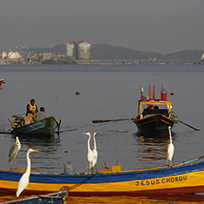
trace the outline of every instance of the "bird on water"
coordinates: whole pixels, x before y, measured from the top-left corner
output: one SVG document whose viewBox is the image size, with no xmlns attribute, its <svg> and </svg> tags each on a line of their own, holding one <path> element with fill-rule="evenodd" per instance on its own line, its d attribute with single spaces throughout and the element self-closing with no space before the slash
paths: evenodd
<svg viewBox="0 0 204 204">
<path fill-rule="evenodd" d="M 21 144 L 19 139 L 20 138 L 16 137 L 16 141 L 12 146 L 9 152 L 9 153 L 8 157 L 9 155 L 10 169 L 12 168 L 12 161 L 14 158 L 14 162 L 17 169 L 16 161 L 16 157 L 18 153 L 21 148 Z"/>
<path fill-rule="evenodd" d="M 167 155 L 168 165 L 171 166 L 173 165 L 170 165 L 172 161 L 174 154 L 174 146 L 172 142 L 171 130 L 169 129 L 171 128 L 169 125 L 168 130 L 169 130 L 170 142 L 168 146 Z"/>
<path fill-rule="evenodd" d="M 16 197 L 20 197 L 19 196 L 25 189 L 28 186 L 29 182 L 30 175 L 31 169 L 31 162 L 29 156 L 30 153 L 33 152 L 40 152 L 37 150 L 35 150 L 31 148 L 30 147 L 27 151 L 26 155 L 27 163 L 27 167 L 26 171 L 22 176 L 19 181 L 18 186 L 16 193 Z"/>
</svg>

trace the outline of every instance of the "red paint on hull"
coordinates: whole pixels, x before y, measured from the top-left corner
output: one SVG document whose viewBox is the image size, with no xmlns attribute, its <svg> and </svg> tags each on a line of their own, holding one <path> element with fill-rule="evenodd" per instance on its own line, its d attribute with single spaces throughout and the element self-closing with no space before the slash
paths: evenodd
<svg viewBox="0 0 204 204">
<path fill-rule="evenodd" d="M 165 189 L 151 190 L 137 191 L 125 192 L 127 191 L 119 192 L 114 192 L 110 191 L 104 192 L 74 192 L 70 190 L 69 193 L 70 196 L 79 196 L 83 197 L 92 196 L 113 196 L 122 195 L 131 196 L 150 195 L 159 195 L 163 194 L 170 195 L 176 195 L 189 194 L 200 193 L 204 192 L 204 186 L 196 186 L 194 187 L 186 187 L 170 189 Z M 7 189 L 9 190 L 4 189 L 0 189 L 0 195 L 15 195 L 16 193 L 16 189 Z M 54 193 L 51 191 L 31 191 L 25 190 L 25 194 L 27 195 L 42 194 Z"/>
<path fill-rule="evenodd" d="M 2 85 L 3 81 L 4 80 L 0 80 L 0 87 Z"/>
</svg>

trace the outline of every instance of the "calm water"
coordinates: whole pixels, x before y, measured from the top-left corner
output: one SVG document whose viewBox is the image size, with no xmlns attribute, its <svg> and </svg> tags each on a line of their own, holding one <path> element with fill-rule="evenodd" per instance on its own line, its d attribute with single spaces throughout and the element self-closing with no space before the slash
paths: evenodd
<svg viewBox="0 0 204 204">
<path fill-rule="evenodd" d="M 83 172 L 87 171 L 87 142 L 88 136 L 82 134 L 86 131 L 97 132 L 97 147 L 99 155 L 98 159 L 97 168 L 104 167 L 105 163 L 109 167 L 117 163 L 122 166 L 122 170 L 162 166 L 166 165 L 166 154 L 168 142 L 168 138 L 164 139 L 149 139 L 137 136 L 137 128 L 135 124 L 130 121 L 113 122 L 93 124 L 91 120 L 102 119 L 131 118 L 136 116 L 138 112 L 137 107 L 137 101 L 140 97 L 140 86 L 144 86 L 144 93 L 148 95 L 150 85 L 156 85 L 156 98 L 160 98 L 160 92 L 162 84 L 168 92 L 168 97 L 173 103 L 173 111 L 178 115 L 180 120 L 194 127 L 202 129 L 200 131 L 196 131 L 180 123 L 173 128 L 173 140 L 175 147 L 174 163 L 179 163 L 190 159 L 196 157 L 204 155 L 203 144 L 203 121 L 203 110 L 204 96 L 202 92 L 204 75 L 204 67 L 196 65 L 162 66 L 94 66 L 90 66 L 86 68 L 77 65 L 73 66 L 45 66 L 0 66 L 0 77 L 5 78 L 6 84 L 3 84 L 0 90 L 1 113 L 0 122 L 0 131 L 2 132 L 10 126 L 8 119 L 13 120 L 12 115 L 16 115 L 25 116 L 25 108 L 31 98 L 35 98 L 38 107 L 44 106 L 48 116 L 53 115 L 59 120 L 62 119 L 61 128 L 62 133 L 51 138 L 29 138 L 20 138 L 22 147 L 17 157 L 17 164 L 18 168 L 25 168 L 26 164 L 25 153 L 29 146 L 39 150 L 32 159 L 32 167 L 34 171 L 43 172 L 63 172 L 63 163 L 68 161 L 74 164 L 77 172 Z M 0 169 L 9 169 L 8 153 L 15 140 L 10 134 L 0 134 L 1 139 L 0 148 Z M 108 198 L 101 200 L 101 198 L 71 198 L 70 203 L 111 203 L 116 202 L 114 198 Z M 204 199 L 201 194 L 185 200 L 181 197 L 170 197 L 166 202 L 186 203 Z M 155 198 L 141 197 L 134 198 L 122 197 L 121 203 L 132 203 L 148 201 L 147 203 L 155 202 Z M 160 198 L 157 203 L 164 202 L 164 198 Z M 172 91 L 175 95 L 169 95 Z M 118 130 L 126 130 L 122 133 Z M 74 94 L 79 91 L 79 95 Z"/>
</svg>

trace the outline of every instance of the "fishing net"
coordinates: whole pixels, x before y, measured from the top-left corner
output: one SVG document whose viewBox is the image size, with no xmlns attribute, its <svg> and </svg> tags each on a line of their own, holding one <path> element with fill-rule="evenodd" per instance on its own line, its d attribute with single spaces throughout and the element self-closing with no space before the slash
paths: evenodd
<svg viewBox="0 0 204 204">
<path fill-rule="evenodd" d="M 179 120 L 177 115 L 173 112 L 172 113 L 170 118 L 173 120 L 174 123 L 178 123 Z"/>
</svg>

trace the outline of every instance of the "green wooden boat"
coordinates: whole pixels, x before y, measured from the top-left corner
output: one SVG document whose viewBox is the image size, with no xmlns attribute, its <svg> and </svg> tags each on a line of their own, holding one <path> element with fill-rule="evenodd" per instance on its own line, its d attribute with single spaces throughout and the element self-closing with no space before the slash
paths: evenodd
<svg viewBox="0 0 204 204">
<path fill-rule="evenodd" d="M 23 121 L 22 119 L 18 122 L 16 126 L 14 126 L 12 133 L 16 135 L 27 135 L 44 136 L 52 136 L 55 131 L 57 127 L 59 133 L 60 122 L 58 122 L 54 116 L 50 116 L 50 117 L 45 118 L 34 122 L 26 125 L 23 125 Z"/>
</svg>

